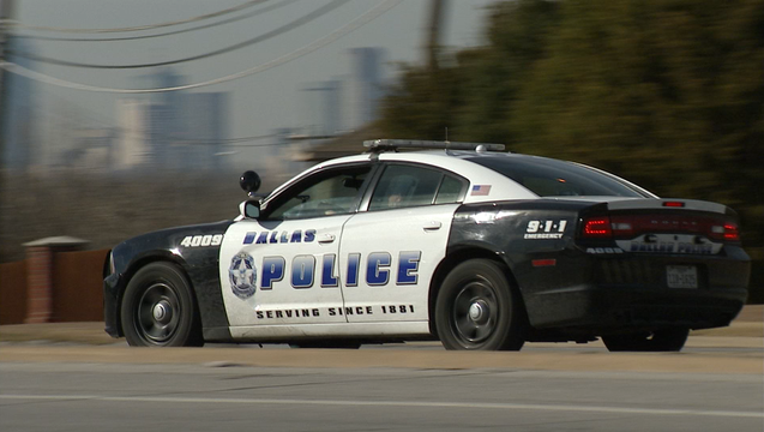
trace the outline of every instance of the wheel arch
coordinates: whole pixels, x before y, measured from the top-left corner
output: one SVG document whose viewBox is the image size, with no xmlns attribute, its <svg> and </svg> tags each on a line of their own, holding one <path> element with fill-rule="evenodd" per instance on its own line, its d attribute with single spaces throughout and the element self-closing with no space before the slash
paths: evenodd
<svg viewBox="0 0 764 432">
<path fill-rule="evenodd" d="M 522 310 L 526 310 L 524 299 L 522 297 L 522 291 L 512 271 L 511 264 L 502 252 L 493 249 L 486 245 L 471 244 L 454 248 L 450 248 L 445 258 L 438 264 L 431 280 L 428 295 L 428 316 L 429 326 L 431 334 L 436 335 L 435 322 L 434 316 L 435 310 L 435 303 L 441 286 L 443 281 L 451 270 L 460 263 L 471 259 L 480 258 L 492 260 L 501 266 L 512 288 L 517 289 L 522 303 Z"/>
<path fill-rule="evenodd" d="M 122 326 L 121 311 L 121 307 L 127 287 L 130 282 L 137 272 L 146 266 L 153 263 L 162 262 L 168 263 L 176 266 L 187 280 L 191 288 L 191 294 L 196 308 L 198 309 L 198 301 L 194 284 L 188 273 L 185 260 L 177 256 L 166 251 L 152 251 L 133 260 L 122 274 L 122 282 L 117 294 L 116 321 L 117 329 L 119 336 L 124 336 L 124 330 Z"/>
</svg>

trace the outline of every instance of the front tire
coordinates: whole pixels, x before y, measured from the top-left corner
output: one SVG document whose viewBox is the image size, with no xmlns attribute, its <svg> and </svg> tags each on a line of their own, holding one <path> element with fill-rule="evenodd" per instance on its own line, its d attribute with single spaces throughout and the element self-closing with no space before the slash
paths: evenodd
<svg viewBox="0 0 764 432">
<path fill-rule="evenodd" d="M 689 334 L 689 329 L 683 328 L 671 329 L 658 330 L 651 333 L 603 336 L 602 339 L 609 351 L 614 352 L 630 351 L 637 352 L 677 352 L 681 350 L 685 344 Z"/>
<path fill-rule="evenodd" d="M 487 259 L 472 259 L 457 265 L 444 280 L 436 300 L 435 313 L 435 323 L 438 336 L 446 349 L 453 350 L 520 350 L 525 342 L 524 335 L 526 324 L 524 310 L 517 292 L 512 289 L 502 266 L 495 262 Z"/>
<path fill-rule="evenodd" d="M 128 283 L 121 306 L 121 322 L 128 344 L 132 346 L 170 346 L 174 347 L 185 346 L 202 346 L 204 343 L 201 332 L 201 324 L 191 287 L 184 273 L 175 265 L 163 262 L 155 262 L 142 267 Z"/>
</svg>

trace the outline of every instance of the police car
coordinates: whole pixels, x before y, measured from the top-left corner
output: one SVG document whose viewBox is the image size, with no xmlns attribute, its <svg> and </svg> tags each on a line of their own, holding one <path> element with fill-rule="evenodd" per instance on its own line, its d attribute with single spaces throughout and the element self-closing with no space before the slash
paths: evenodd
<svg viewBox="0 0 764 432">
<path fill-rule="evenodd" d="M 365 142 L 368 153 L 326 161 L 303 172 L 262 199 L 253 197 L 261 181 L 255 173 L 247 171 L 240 181 L 251 196 L 241 204 L 239 217 L 223 222 L 169 229 L 136 237 L 114 247 L 106 264 L 104 287 L 106 332 L 135 346 L 199 346 L 206 342 L 288 343 L 300 347 L 335 347 L 356 348 L 362 344 L 438 338 L 447 349 L 519 350 L 526 341 L 592 341 L 601 337 L 609 350 L 676 351 L 684 346 L 689 330 L 725 326 L 739 313 L 745 301 L 751 262 L 741 246 L 737 214 L 723 205 L 704 201 L 660 198 L 633 183 L 601 170 L 572 162 L 503 152 L 502 145 L 424 141 L 376 140 Z"/>
</svg>

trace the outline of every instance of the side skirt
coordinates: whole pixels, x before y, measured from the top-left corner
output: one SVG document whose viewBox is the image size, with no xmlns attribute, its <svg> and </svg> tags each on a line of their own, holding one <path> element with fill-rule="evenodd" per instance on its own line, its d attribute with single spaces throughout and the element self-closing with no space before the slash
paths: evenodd
<svg viewBox="0 0 764 432">
<path fill-rule="evenodd" d="M 337 338 L 382 339 L 422 339 L 430 336 L 429 325 L 428 321 L 410 321 L 412 322 L 376 323 L 355 323 L 280 325 L 243 326 L 231 327 L 230 332 L 233 339 L 238 342 L 245 341 L 289 341 L 299 339 Z"/>
</svg>

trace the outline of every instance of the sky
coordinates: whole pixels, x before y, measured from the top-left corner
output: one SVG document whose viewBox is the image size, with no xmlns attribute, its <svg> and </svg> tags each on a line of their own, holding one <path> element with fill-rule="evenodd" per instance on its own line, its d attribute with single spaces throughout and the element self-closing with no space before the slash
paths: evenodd
<svg viewBox="0 0 764 432">
<path fill-rule="evenodd" d="M 390 67 L 387 79 L 394 79 L 397 62 L 415 63 L 424 61 L 423 45 L 431 0 L 403 0 L 403 2 L 374 20 L 331 44 L 291 62 L 239 80 L 203 88 L 196 91 L 230 91 L 230 138 L 268 134 L 276 128 L 305 126 L 308 116 L 306 95 L 300 90 L 310 83 L 348 75 L 350 68 L 348 49 L 358 47 L 384 47 Z M 101 42 L 33 41 L 35 54 L 76 62 L 104 64 L 123 64 L 153 62 L 186 57 L 220 49 L 257 36 L 282 26 L 328 4 L 331 0 L 270 0 L 236 14 L 240 14 L 284 2 L 284 6 L 258 16 L 221 26 L 177 35 L 135 41 Z M 245 0 L 17 0 L 15 19 L 27 25 L 72 28 L 99 29 L 145 25 L 180 20 L 243 4 Z M 206 81 L 264 64 L 301 48 L 333 32 L 383 2 L 383 0 L 351 0 L 336 9 L 298 28 L 261 43 L 210 58 L 177 65 L 175 71 L 186 76 L 188 83 Z M 483 43 L 483 25 L 487 7 L 496 0 L 448 0 L 442 44 L 450 51 Z M 96 120 L 102 125 L 115 124 L 115 106 L 118 95 L 87 92 L 41 84 L 38 88 L 38 103 L 47 108 L 62 100 L 80 107 L 83 116 Z M 61 79 L 98 86 L 125 88 L 145 87 L 146 83 L 136 78 L 153 69 L 92 70 L 35 63 L 35 70 Z M 78 37 L 82 35 L 26 30 L 16 34 Z M 153 31 L 157 32 L 197 26 L 199 22 Z M 200 22 L 208 23 L 224 17 Z"/>
</svg>

